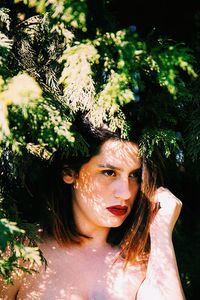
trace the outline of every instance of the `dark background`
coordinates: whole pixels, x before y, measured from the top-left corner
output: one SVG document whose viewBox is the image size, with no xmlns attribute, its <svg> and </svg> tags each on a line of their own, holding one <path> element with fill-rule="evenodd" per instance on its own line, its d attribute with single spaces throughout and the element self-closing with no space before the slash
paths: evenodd
<svg viewBox="0 0 200 300">
<path fill-rule="evenodd" d="M 166 36 L 170 37 L 178 41 L 187 42 L 189 45 L 194 46 L 200 24 L 198 24 L 199 20 L 196 19 L 199 17 L 200 11 L 200 5 L 199 1 L 192 0 L 190 1 L 178 1 L 174 0 L 166 1 L 165 0 L 159 1 L 129 1 L 127 0 L 119 1 L 113 0 L 115 1 L 110 1 L 110 9 L 115 16 L 118 22 L 126 27 L 133 24 L 136 25 L 138 33 L 142 34 L 144 36 L 148 35 L 153 30 L 159 35 Z"/>
</svg>

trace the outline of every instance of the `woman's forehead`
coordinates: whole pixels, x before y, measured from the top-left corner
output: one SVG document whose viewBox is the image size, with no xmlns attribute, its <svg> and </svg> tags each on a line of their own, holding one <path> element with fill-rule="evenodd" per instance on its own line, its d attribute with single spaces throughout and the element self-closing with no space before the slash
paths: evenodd
<svg viewBox="0 0 200 300">
<path fill-rule="evenodd" d="M 139 168 L 141 165 L 141 161 L 139 155 L 139 148 L 137 144 L 128 141 L 112 140 L 113 139 L 106 141 L 101 147 L 99 154 L 96 156 L 96 160 L 103 161 L 103 162 L 117 167 L 118 166 L 125 165 L 129 167 Z"/>
<path fill-rule="evenodd" d="M 118 150 L 118 152 L 125 153 L 129 153 L 133 154 L 138 155 L 139 148 L 137 144 L 130 141 L 117 140 L 113 139 L 108 139 L 101 147 L 101 152 L 104 151 L 109 151 Z"/>
</svg>

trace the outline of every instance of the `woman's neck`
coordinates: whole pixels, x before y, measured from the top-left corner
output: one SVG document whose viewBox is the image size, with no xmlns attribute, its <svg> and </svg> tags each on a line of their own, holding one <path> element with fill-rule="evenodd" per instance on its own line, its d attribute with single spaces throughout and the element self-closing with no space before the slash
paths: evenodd
<svg viewBox="0 0 200 300">
<path fill-rule="evenodd" d="M 89 236 L 89 238 L 83 238 L 83 240 L 81 244 L 82 248 L 91 249 L 98 249 L 106 247 L 108 245 L 107 241 L 107 237 L 109 232 L 109 230 L 105 229 L 107 230 L 98 230 L 90 231 L 89 235 L 87 232 L 87 236 Z"/>
</svg>

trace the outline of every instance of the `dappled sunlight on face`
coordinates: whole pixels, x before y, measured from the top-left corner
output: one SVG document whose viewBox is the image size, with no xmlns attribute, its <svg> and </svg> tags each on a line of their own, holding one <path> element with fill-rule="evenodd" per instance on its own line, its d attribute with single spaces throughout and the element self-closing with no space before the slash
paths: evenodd
<svg viewBox="0 0 200 300">
<path fill-rule="evenodd" d="M 138 149 L 137 145 L 130 142 L 126 142 L 117 140 L 109 140 L 104 143 L 99 154 L 91 158 L 89 162 L 83 165 L 75 182 L 73 189 L 73 203 L 75 218 L 76 221 L 81 230 L 85 230 L 84 225 L 87 227 L 91 226 L 95 227 L 108 228 L 120 226 L 129 214 L 138 191 L 139 186 L 136 172 L 141 169 L 141 163 L 138 154 Z M 110 212 L 107 207 L 120 206 L 117 212 L 121 209 L 120 213 Z"/>
</svg>

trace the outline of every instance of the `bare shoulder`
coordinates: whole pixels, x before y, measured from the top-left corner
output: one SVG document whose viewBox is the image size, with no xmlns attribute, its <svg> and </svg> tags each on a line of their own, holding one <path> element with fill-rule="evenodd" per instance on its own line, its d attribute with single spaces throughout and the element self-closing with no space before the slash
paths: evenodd
<svg viewBox="0 0 200 300">
<path fill-rule="evenodd" d="M 17 296 L 22 286 L 25 279 L 33 275 L 29 275 L 31 274 L 35 274 L 39 273 L 43 268 L 44 270 L 44 265 L 33 261 L 25 261 L 21 259 L 17 261 L 17 264 L 15 270 L 11 273 L 11 277 L 12 283 L 6 283 L 3 277 L 1 275 L 0 278 L 0 300 L 12 300 L 17 299 Z M 7 249 L 5 253 L 6 256 L 9 256 L 11 250 Z"/>
<path fill-rule="evenodd" d="M 40 267 L 36 265 L 34 267 L 33 265 L 29 266 L 29 263 L 25 263 L 20 261 L 19 264 L 19 268 L 16 268 L 15 271 L 12 272 L 11 277 L 12 282 L 10 283 L 6 283 L 3 277 L 0 277 L 0 300 L 15 300 L 20 289 L 22 285 L 22 283 L 26 274 L 21 268 L 21 267 L 29 271 L 29 267 L 30 269 L 34 269 L 36 273 Z"/>
<path fill-rule="evenodd" d="M 3 278 L 1 276 L 0 281 L 0 300 L 13 300 L 15 299 L 20 287 L 20 278 L 19 280 L 18 276 L 14 276 L 12 284 L 6 284 Z"/>
</svg>

